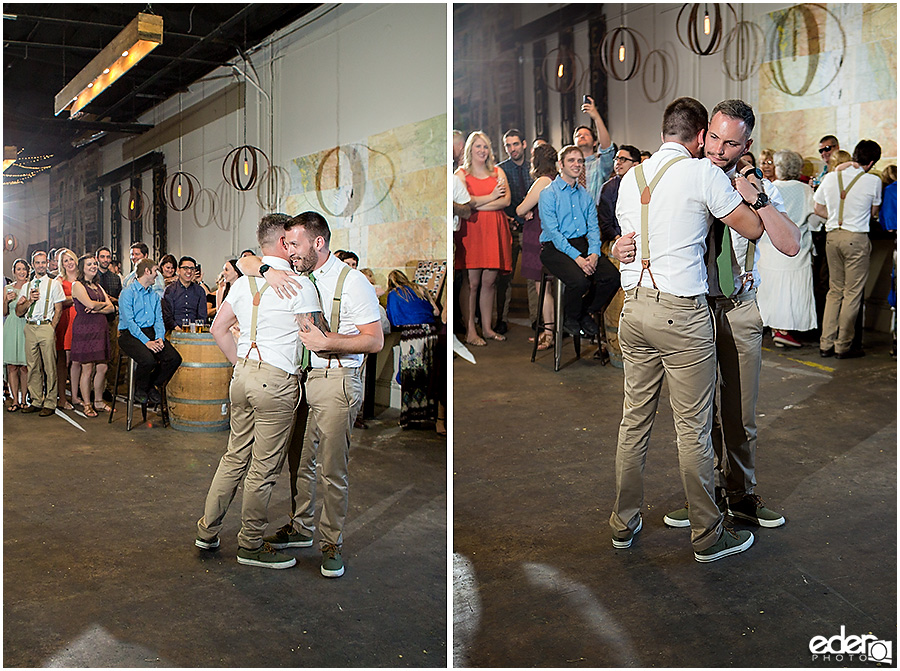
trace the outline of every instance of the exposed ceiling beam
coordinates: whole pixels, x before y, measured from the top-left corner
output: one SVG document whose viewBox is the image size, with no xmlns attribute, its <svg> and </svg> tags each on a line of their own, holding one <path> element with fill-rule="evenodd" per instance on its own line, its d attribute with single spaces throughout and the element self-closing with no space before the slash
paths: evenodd
<svg viewBox="0 0 900 671">
<path fill-rule="evenodd" d="M 159 79 L 178 66 L 182 59 L 187 58 L 200 49 L 207 41 L 211 41 L 247 16 L 256 5 L 250 4 L 243 8 L 224 23 L 219 26 L 213 31 L 182 54 L 174 59 L 155 74 L 145 80 L 130 93 L 99 114 L 98 117 L 105 117 L 123 105 L 136 93 L 140 92 L 149 87 Z"/>
<path fill-rule="evenodd" d="M 96 48 L 78 46 L 69 44 L 67 45 L 50 43 L 9 40 L 3 40 L 4 46 L 27 48 L 54 49 L 75 52 L 89 53 L 94 55 L 98 54 L 101 50 Z M 186 58 L 182 58 L 181 61 L 216 66 L 221 66 L 227 64 L 220 61 L 212 61 L 200 59 Z M 173 57 L 160 53 L 150 53 L 145 58 L 150 59 L 154 58 L 159 59 L 171 60 Z"/>
<path fill-rule="evenodd" d="M 59 24 L 88 26 L 92 28 L 107 28 L 111 30 L 121 31 L 124 26 L 122 25 L 98 23 L 93 21 L 83 21 L 74 19 L 55 17 L 20 14 L 5 14 L 4 18 L 10 20 L 27 20 L 39 22 L 59 23 Z M 166 30 L 166 37 L 175 37 L 194 40 L 203 40 L 204 36 L 181 33 Z"/>
<path fill-rule="evenodd" d="M 90 130 L 94 131 L 99 130 L 103 130 L 109 132 L 119 132 L 131 134 L 140 134 L 152 129 L 154 125 L 150 124 L 91 121 L 73 120 L 57 118 L 41 120 L 51 126 L 76 131 Z"/>
</svg>

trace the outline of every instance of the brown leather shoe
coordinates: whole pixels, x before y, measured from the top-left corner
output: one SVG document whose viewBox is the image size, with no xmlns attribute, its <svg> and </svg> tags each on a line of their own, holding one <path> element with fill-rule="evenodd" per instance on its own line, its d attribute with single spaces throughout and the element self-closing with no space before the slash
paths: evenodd
<svg viewBox="0 0 900 671">
<path fill-rule="evenodd" d="M 21 412 L 26 414 L 31 413 L 33 413 L 41 411 L 41 408 L 37 406 L 33 405 L 28 405 L 24 407 L 23 407 L 21 411 Z"/>
<path fill-rule="evenodd" d="M 39 416 L 43 417 L 50 416 L 55 414 L 55 410 L 50 408 L 42 408 L 39 413 Z"/>
</svg>

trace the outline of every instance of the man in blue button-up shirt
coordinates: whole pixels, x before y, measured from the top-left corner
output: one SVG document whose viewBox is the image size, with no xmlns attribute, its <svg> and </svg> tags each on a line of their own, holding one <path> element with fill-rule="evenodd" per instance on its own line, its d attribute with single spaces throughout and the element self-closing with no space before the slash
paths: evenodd
<svg viewBox="0 0 900 671">
<path fill-rule="evenodd" d="M 166 330 L 181 329 L 185 320 L 191 323 L 199 321 L 206 322 L 208 315 L 207 293 L 202 286 L 194 281 L 195 274 L 197 267 L 196 261 L 190 256 L 182 256 L 179 262 L 178 271 L 178 280 L 167 287 L 164 293 L 162 305 L 164 322 Z"/>
<path fill-rule="evenodd" d="M 156 261 L 148 258 L 139 260 L 135 270 L 136 279 L 123 290 L 119 298 L 119 347 L 136 362 L 135 379 L 135 401 L 144 405 L 148 399 L 154 402 L 159 402 L 158 390 L 164 388 L 181 364 L 182 357 L 164 337 L 165 333 L 160 299 L 153 289 L 158 272 Z"/>
<path fill-rule="evenodd" d="M 542 244 L 541 259 L 544 266 L 566 286 L 564 327 L 574 333 L 584 332 L 592 337 L 598 334 L 598 326 L 589 313 L 601 313 L 618 289 L 618 273 L 608 258 L 602 256 L 596 205 L 586 190 L 578 184 L 578 179 L 584 169 L 584 158 L 580 149 L 572 144 L 559 151 L 559 176 L 540 194 L 539 207 L 542 229 L 540 240 Z"/>
</svg>

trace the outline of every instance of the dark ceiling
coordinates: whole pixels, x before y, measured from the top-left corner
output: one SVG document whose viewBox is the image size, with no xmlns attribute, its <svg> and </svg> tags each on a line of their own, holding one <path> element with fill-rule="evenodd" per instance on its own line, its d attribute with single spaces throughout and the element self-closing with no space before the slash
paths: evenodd
<svg viewBox="0 0 900 671">
<path fill-rule="evenodd" d="M 103 141 L 143 131 L 134 125 L 140 115 L 200 78 L 256 46 L 268 36 L 314 10 L 319 4 L 233 4 L 219 3 L 185 4 L 27 4 L 3 3 L 3 144 L 24 148 L 23 156 L 54 155 L 53 164 L 71 157 L 78 150 L 72 145 L 102 129 L 109 131 Z M 84 108 L 84 117 L 70 121 L 68 110 L 54 117 L 54 96 L 141 11 L 163 16 L 163 43 Z"/>
</svg>

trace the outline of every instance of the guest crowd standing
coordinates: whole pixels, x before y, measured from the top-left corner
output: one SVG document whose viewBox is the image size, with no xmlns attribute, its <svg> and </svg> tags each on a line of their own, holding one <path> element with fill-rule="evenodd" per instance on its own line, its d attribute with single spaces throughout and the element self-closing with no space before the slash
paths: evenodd
<svg viewBox="0 0 900 671">
<path fill-rule="evenodd" d="M 4 323 L 3 328 L 3 357 L 7 370 L 7 379 L 13 402 L 7 407 L 7 411 L 14 412 L 25 406 L 27 391 L 27 367 L 25 343 L 25 319 L 16 314 L 16 306 L 21 291 L 28 282 L 31 266 L 23 259 L 16 259 L 13 264 L 14 281 L 5 286 L 5 298 L 3 304 Z"/>
<path fill-rule="evenodd" d="M 75 363 L 79 363 L 80 371 L 79 385 L 84 414 L 88 417 L 97 417 L 96 409 L 108 413 L 110 409 L 103 400 L 103 393 L 107 368 L 110 352 L 107 315 L 114 312 L 115 308 L 103 289 L 97 282 L 98 261 L 94 255 L 86 254 L 79 258 L 77 269 L 77 279 L 72 285 L 75 313 L 72 323 L 71 357 L 73 364 L 73 386 L 76 382 L 74 377 Z M 94 394 L 93 405 L 91 401 L 91 392 L 92 382 Z"/>
</svg>

